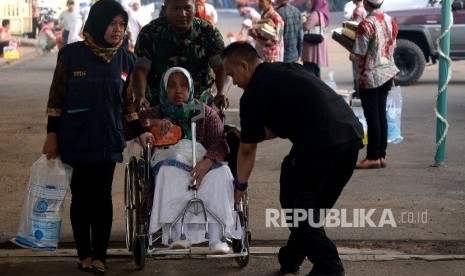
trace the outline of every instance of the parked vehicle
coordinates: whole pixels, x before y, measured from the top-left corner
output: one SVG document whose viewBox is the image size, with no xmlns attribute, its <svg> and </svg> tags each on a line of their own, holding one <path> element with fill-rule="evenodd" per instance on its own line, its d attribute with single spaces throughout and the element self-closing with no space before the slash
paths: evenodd
<svg viewBox="0 0 465 276">
<path fill-rule="evenodd" d="M 395 79 L 397 84 L 405 86 L 416 83 L 423 73 L 426 63 L 429 62 L 436 63 L 439 56 L 438 49 L 437 40 L 441 33 L 441 22 L 442 14 L 441 7 L 425 7 L 425 8 L 391 11 L 388 13 L 397 23 L 399 27 L 399 32 L 397 38 L 397 46 L 394 53 L 395 65 L 401 70 Z M 450 53 L 449 55 L 452 60 L 465 60 L 465 9 L 453 10 L 454 23 L 450 32 Z M 462 2 L 463 0 L 453 2 Z"/>
</svg>

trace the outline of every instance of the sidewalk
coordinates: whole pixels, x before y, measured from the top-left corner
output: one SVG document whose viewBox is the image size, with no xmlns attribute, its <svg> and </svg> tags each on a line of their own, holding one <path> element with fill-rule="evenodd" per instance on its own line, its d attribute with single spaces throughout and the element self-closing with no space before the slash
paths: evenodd
<svg viewBox="0 0 465 276">
<path fill-rule="evenodd" d="M 110 249 L 106 267 L 108 271 L 106 275 L 230 275 L 260 275 L 280 276 L 277 255 L 278 248 L 268 247 L 252 247 L 249 263 L 245 268 L 239 268 L 233 258 L 213 258 L 207 259 L 194 257 L 188 258 L 155 259 L 157 260 L 148 259 L 144 269 L 138 270 L 134 264 L 133 259 L 125 249 Z M 348 248 L 339 248 L 340 256 L 344 263 L 346 275 L 356 276 L 375 275 L 411 275 L 415 276 L 464 275 L 465 263 L 464 255 L 442 255 L 438 256 L 426 255 L 408 255 L 390 250 L 363 250 Z M 62 275 L 66 270 L 66 275 L 87 275 L 77 269 L 77 259 L 74 249 L 61 249 L 55 254 L 47 252 L 39 253 L 34 253 L 22 250 L 0 250 L 0 269 L 4 275 Z M 312 268 L 307 260 L 302 267 L 300 275 L 304 275 Z"/>
<path fill-rule="evenodd" d="M 20 55 L 20 59 L 9 60 L 3 59 L 5 58 L 0 58 L 0 70 L 1 70 L 7 67 L 16 65 L 16 64 L 24 62 L 32 58 L 42 54 L 42 52 L 38 47 L 38 40 L 36 39 L 22 38 L 20 40 L 21 42 L 19 46 L 18 45 L 18 50 Z"/>
</svg>

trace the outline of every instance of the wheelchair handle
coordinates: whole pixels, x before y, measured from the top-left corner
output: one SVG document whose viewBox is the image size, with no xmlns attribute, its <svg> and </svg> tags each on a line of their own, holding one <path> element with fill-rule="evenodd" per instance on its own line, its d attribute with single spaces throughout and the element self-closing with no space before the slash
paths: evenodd
<svg viewBox="0 0 465 276">
<path fill-rule="evenodd" d="M 148 143 L 147 144 L 146 156 L 145 161 L 145 173 L 144 178 L 146 181 L 149 180 L 150 164 L 151 154 L 152 144 L 150 142 Z"/>
</svg>

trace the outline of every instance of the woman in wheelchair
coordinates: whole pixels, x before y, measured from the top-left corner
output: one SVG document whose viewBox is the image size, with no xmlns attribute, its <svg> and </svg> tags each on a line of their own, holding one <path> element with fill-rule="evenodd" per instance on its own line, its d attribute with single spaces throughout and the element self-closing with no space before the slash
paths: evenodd
<svg viewBox="0 0 465 276">
<path fill-rule="evenodd" d="M 229 168 L 223 161 L 229 150 L 225 137 L 222 122 L 215 110 L 204 104 L 205 117 L 197 121 L 196 134 L 196 165 L 192 169 L 192 131 L 190 127 L 190 118 L 193 114 L 183 108 L 183 104 L 191 105 L 201 103 L 194 99 L 193 81 L 188 71 L 180 67 L 172 67 L 165 72 L 160 85 L 160 106 L 138 112 L 143 124 L 149 127 L 157 126 L 158 136 L 162 137 L 170 132 L 174 124 L 181 128 L 182 139 L 176 144 L 167 149 L 159 148 L 155 149 L 152 159 L 152 171 L 155 184 L 155 189 L 149 227 L 149 234 L 156 233 L 161 227 L 163 231 L 162 243 L 173 249 L 189 249 L 194 244 L 206 241 L 205 236 L 205 220 L 202 212 L 196 212 L 195 208 L 190 208 L 184 220 L 183 230 L 187 239 L 181 239 L 181 219 L 172 228 L 172 236 L 173 242 L 169 244 L 169 228 L 193 197 L 194 192 L 187 187 L 195 182 L 197 189 L 197 198 L 201 199 L 205 205 L 226 226 L 225 233 L 227 237 L 239 239 L 241 236 L 240 229 L 234 221 L 234 198 L 233 177 Z M 212 215 L 208 214 L 209 249 L 212 254 L 227 254 L 230 249 L 227 243 L 221 239 L 223 233 L 221 225 Z"/>
</svg>

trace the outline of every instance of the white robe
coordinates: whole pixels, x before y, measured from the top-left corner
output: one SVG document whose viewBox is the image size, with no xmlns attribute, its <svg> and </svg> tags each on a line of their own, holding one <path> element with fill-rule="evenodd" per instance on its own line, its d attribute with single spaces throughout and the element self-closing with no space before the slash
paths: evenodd
<svg viewBox="0 0 465 276">
<path fill-rule="evenodd" d="M 158 229 L 163 228 L 163 232 L 162 243 L 168 245 L 168 228 L 176 218 L 184 209 L 190 199 L 192 199 L 194 194 L 192 190 L 188 190 L 188 186 L 191 182 L 192 178 L 189 172 L 174 166 L 166 165 L 162 165 L 159 170 L 155 180 L 155 190 L 149 228 L 149 233 L 155 233 Z M 224 164 L 220 168 L 211 169 L 205 176 L 197 193 L 197 198 L 201 199 L 204 203 L 226 226 L 226 236 L 238 239 L 241 239 L 241 230 L 239 222 L 237 219 L 237 214 L 234 210 L 234 198 L 233 177 L 228 166 Z M 192 165 L 192 150 L 191 141 L 187 140 L 181 140 L 178 144 L 168 149 L 156 150 L 154 155 L 153 162 L 155 164 L 162 160 L 170 160 L 174 159 L 190 166 Z M 206 241 L 203 211 L 195 216 L 192 205 L 185 218 L 184 223 L 189 225 L 185 229 L 186 237 L 194 244 Z M 196 159 L 201 160 L 206 152 L 202 145 L 197 142 Z M 179 233 L 173 230 L 172 235 L 173 240 L 179 240 Z M 213 217 L 207 213 L 207 218 L 210 223 L 217 223 Z"/>
</svg>

